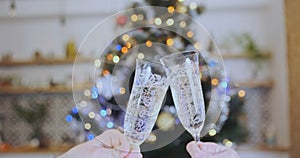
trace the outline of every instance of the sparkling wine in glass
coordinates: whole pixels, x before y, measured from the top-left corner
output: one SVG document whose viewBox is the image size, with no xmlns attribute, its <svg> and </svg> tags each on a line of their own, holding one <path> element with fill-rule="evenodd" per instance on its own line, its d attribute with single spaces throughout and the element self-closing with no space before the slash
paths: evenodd
<svg viewBox="0 0 300 158">
<path fill-rule="evenodd" d="M 127 108 L 124 123 L 124 133 L 130 144 L 134 146 L 138 146 L 146 140 L 150 134 L 154 125 L 158 115 L 168 87 L 169 86 L 169 82 L 167 74 L 167 69 L 163 67 L 160 63 L 154 63 L 138 59 L 137 58 L 136 67 L 134 81 Z"/>
<path fill-rule="evenodd" d="M 171 71 L 168 76 L 172 75 L 172 80 L 170 84 L 173 99 L 177 110 L 178 116 L 183 126 L 190 134 L 194 136 L 196 142 L 200 142 L 200 134 L 204 124 L 205 118 L 205 107 L 202 89 L 199 70 L 199 53 L 195 51 L 185 51 L 187 52 L 178 53 L 169 55 L 162 58 L 161 62 L 168 67 Z"/>
</svg>

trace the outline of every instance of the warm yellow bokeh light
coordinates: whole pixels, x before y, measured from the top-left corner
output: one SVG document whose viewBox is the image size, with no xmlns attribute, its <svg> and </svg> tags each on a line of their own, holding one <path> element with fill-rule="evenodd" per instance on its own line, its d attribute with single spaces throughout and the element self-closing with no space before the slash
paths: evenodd
<svg viewBox="0 0 300 158">
<path fill-rule="evenodd" d="M 185 21 L 181 21 L 179 24 L 180 27 L 182 28 L 186 27 L 186 22 Z"/>
<path fill-rule="evenodd" d="M 149 47 L 153 46 L 152 45 L 152 42 L 149 40 L 146 41 L 146 46 Z"/>
<path fill-rule="evenodd" d="M 135 22 L 138 20 L 138 16 L 136 14 L 132 14 L 134 15 L 131 15 L 131 19 L 134 23 Z"/>
<path fill-rule="evenodd" d="M 228 139 L 224 139 L 223 142 L 224 145 L 228 147 L 232 147 L 233 143 L 229 140 Z"/>
<path fill-rule="evenodd" d="M 128 49 L 132 47 L 132 44 L 130 42 L 126 42 L 126 46 Z"/>
<path fill-rule="evenodd" d="M 152 133 L 151 133 L 147 139 L 149 142 L 155 142 L 157 139 L 156 135 Z"/>
<path fill-rule="evenodd" d="M 106 56 L 107 60 L 111 61 L 113 59 L 113 55 L 111 54 L 107 54 Z"/>
<path fill-rule="evenodd" d="M 246 93 L 244 90 L 240 90 L 238 93 L 239 97 L 245 97 Z"/>
<path fill-rule="evenodd" d="M 103 74 L 105 76 L 110 74 L 111 73 L 107 70 L 103 70 L 102 72 L 102 76 Z"/>
<path fill-rule="evenodd" d="M 187 33 L 187 37 L 192 38 L 194 34 L 192 31 L 188 31 Z"/>
<path fill-rule="evenodd" d="M 178 12 L 185 13 L 187 11 L 187 7 L 185 6 L 180 6 L 178 10 L 180 11 Z"/>
<path fill-rule="evenodd" d="M 172 46 L 174 44 L 174 40 L 170 38 L 168 38 L 166 42 L 166 43 L 168 46 Z"/>
<path fill-rule="evenodd" d="M 215 136 L 217 132 L 216 131 L 215 129 L 211 129 L 210 131 L 209 129 L 209 135 L 211 136 Z"/>
<path fill-rule="evenodd" d="M 211 82 L 212 85 L 214 86 L 218 85 L 219 82 L 218 79 L 212 79 Z"/>
<path fill-rule="evenodd" d="M 121 50 L 122 53 L 125 54 L 128 52 L 128 48 L 126 47 L 122 47 Z"/>
<path fill-rule="evenodd" d="M 160 114 L 159 115 L 157 119 L 156 124 L 159 129 L 163 131 L 167 131 L 173 128 L 174 126 L 175 120 L 173 116 L 169 113 L 165 112 L 163 112 Z"/>
<path fill-rule="evenodd" d="M 96 116 L 94 112 L 89 112 L 89 115 L 88 113 L 89 118 L 91 118 L 92 119 L 96 117 L 94 116 Z"/>
<path fill-rule="evenodd" d="M 129 35 L 128 34 L 124 34 L 122 37 L 123 41 L 128 41 L 129 39 Z"/>
<path fill-rule="evenodd" d="M 125 94 L 126 93 L 126 89 L 123 87 L 121 87 L 120 90 L 120 94 Z"/>
<path fill-rule="evenodd" d="M 168 8 L 168 12 L 171 13 L 172 13 L 176 10 L 175 9 L 173 6 L 169 6 Z"/>
</svg>

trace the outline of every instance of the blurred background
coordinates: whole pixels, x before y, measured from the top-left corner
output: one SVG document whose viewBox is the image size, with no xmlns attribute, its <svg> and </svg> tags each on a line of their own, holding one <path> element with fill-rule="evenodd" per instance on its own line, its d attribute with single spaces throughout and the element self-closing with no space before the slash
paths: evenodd
<svg viewBox="0 0 300 158">
<path fill-rule="evenodd" d="M 168 0 L 158 1 L 152 0 L 126 1 L 116 0 L 104 1 L 90 0 L 86 1 L 68 0 L 0 0 L 0 107 L 0 157 L 31 157 L 52 157 L 66 151 L 71 147 L 79 143 L 93 139 L 94 135 L 89 131 L 92 125 L 81 122 L 73 99 L 72 86 L 72 70 L 76 52 L 84 38 L 94 26 L 102 20 L 115 13 L 133 7 L 151 5 L 167 7 L 170 14 L 176 10 L 190 15 L 203 25 L 212 36 L 220 50 L 225 65 L 227 76 L 226 82 L 219 83 L 219 79 L 203 76 L 203 83 L 208 87 L 220 84 L 228 89 L 227 109 L 223 111 L 216 128 L 209 131 L 202 141 L 211 141 L 231 147 L 238 151 L 242 158 L 253 157 L 272 157 L 285 158 L 289 157 L 290 143 L 288 74 L 284 4 L 284 0 L 255 0 L 249 1 L 229 0 L 225 1 L 217 0 Z M 118 37 L 105 52 L 103 58 L 95 61 L 96 68 L 99 61 L 105 63 L 99 74 L 99 81 L 104 85 L 97 85 L 84 93 L 102 104 L 98 115 L 103 116 L 111 115 L 115 120 L 122 115 L 115 106 L 116 102 L 111 98 L 110 89 L 105 84 L 111 77 L 112 69 L 120 60 L 121 56 L 126 54 L 131 47 L 140 43 L 144 43 L 151 48 L 153 42 L 159 41 L 180 50 L 189 49 L 189 44 L 178 36 L 172 33 L 160 30 L 140 29 L 138 34 L 133 31 Z M 145 157 L 188 157 L 185 153 L 185 144 L 193 139 L 185 132 L 181 137 L 163 149 L 151 152 L 145 153 Z M 74 85 L 74 91 L 81 91 L 85 85 L 94 79 L 84 72 L 92 60 L 89 55 L 99 51 L 92 48 L 85 51 L 76 61 L 82 68 L 82 74 L 73 76 Z M 141 12 L 117 17 L 111 25 L 112 30 L 102 35 L 116 34 L 120 28 L 125 27 L 130 22 L 138 23 L 147 18 L 141 9 Z M 172 101 L 167 99 L 166 104 L 163 108 L 156 125 L 158 127 L 175 114 Z M 114 127 L 114 121 L 104 121 L 103 126 L 108 129 Z M 210 40 L 207 50 L 211 52 L 218 52 Z M 195 33 L 186 29 L 185 36 L 192 39 Z M 119 94 L 130 93 L 125 87 L 119 87 Z M 190 28 L 188 22 L 179 22 L 181 28 Z M 178 124 L 176 120 L 168 126 L 171 131 Z M 147 54 L 138 53 L 134 58 L 144 58 Z M 156 137 L 152 134 L 147 141 L 156 142 Z M 220 63 L 207 62 L 203 65 L 213 66 Z M 87 117 L 93 118 L 96 113 L 88 113 Z M 157 18 L 154 23 L 158 24 L 162 22 Z M 175 24 L 170 21 L 169 25 Z"/>
</svg>

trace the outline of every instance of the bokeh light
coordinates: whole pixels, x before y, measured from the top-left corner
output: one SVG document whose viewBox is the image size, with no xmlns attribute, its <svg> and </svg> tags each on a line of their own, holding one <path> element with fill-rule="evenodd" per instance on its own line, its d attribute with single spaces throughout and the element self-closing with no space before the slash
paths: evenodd
<svg viewBox="0 0 300 158">
<path fill-rule="evenodd" d="M 179 25 L 181 28 L 185 28 L 186 26 L 186 22 L 184 21 L 180 21 Z"/>
<path fill-rule="evenodd" d="M 168 8 L 168 12 L 171 13 L 172 13 L 176 10 L 175 9 L 173 6 L 169 6 Z"/>
<path fill-rule="evenodd" d="M 212 85 L 214 86 L 218 85 L 219 82 L 218 79 L 212 79 L 211 82 Z"/>
<path fill-rule="evenodd" d="M 120 94 L 125 94 L 126 93 L 126 89 L 123 87 L 121 87 L 120 90 Z"/>
<path fill-rule="evenodd" d="M 238 95 L 240 97 L 245 97 L 246 93 L 244 90 L 239 90 Z"/>
<path fill-rule="evenodd" d="M 201 48 L 200 43 L 196 42 L 194 45 L 194 46 L 196 49 L 200 49 Z"/>
<path fill-rule="evenodd" d="M 94 112 L 89 112 L 88 116 L 90 117 L 88 118 L 94 119 L 96 115 L 95 114 Z"/>
<path fill-rule="evenodd" d="M 224 139 L 223 142 L 224 145 L 228 147 L 232 147 L 233 143 L 229 140 L 228 139 Z"/>
<path fill-rule="evenodd" d="M 112 114 L 112 110 L 108 108 L 107 110 L 106 108 L 107 115 L 111 115 Z"/>
<path fill-rule="evenodd" d="M 211 129 L 210 131 L 209 129 L 209 135 L 211 136 L 215 136 L 217 132 L 216 131 L 215 129 Z"/>
<path fill-rule="evenodd" d="M 210 67 L 212 67 L 216 66 L 216 62 L 214 61 L 210 61 L 209 64 Z"/>
<path fill-rule="evenodd" d="M 121 51 L 124 55 L 125 54 L 128 52 L 128 48 L 126 47 L 122 47 Z"/>
<path fill-rule="evenodd" d="M 118 63 L 120 60 L 119 56 L 114 56 L 113 58 L 113 62 L 116 63 Z"/>
<path fill-rule="evenodd" d="M 132 14 L 131 16 L 131 20 L 134 22 L 136 22 L 138 20 L 138 16 L 136 14 Z"/>
<path fill-rule="evenodd" d="M 149 47 L 153 46 L 152 45 L 152 42 L 149 40 L 146 41 L 146 46 Z"/>
<path fill-rule="evenodd" d="M 162 24 L 162 20 L 159 18 L 155 18 L 154 23 L 157 25 L 161 25 Z"/>
<path fill-rule="evenodd" d="M 137 57 L 139 58 L 137 59 L 144 59 L 144 54 L 142 53 L 138 53 Z"/>
<path fill-rule="evenodd" d="M 111 122 L 111 121 L 107 123 L 107 128 L 113 128 L 114 125 L 113 122 Z"/>
<path fill-rule="evenodd" d="M 179 10 L 180 13 L 185 13 L 187 11 L 187 7 L 183 5 L 181 6 L 180 6 L 178 10 Z"/>
<path fill-rule="evenodd" d="M 73 117 L 71 115 L 67 115 L 65 119 L 66 119 L 66 122 L 72 122 Z"/>
<path fill-rule="evenodd" d="M 89 133 L 87 136 L 87 140 L 93 140 L 95 136 L 93 134 Z"/>
<path fill-rule="evenodd" d="M 74 106 L 72 109 L 72 113 L 75 114 L 79 113 L 78 112 L 78 109 Z"/>
<path fill-rule="evenodd" d="M 171 18 L 166 21 L 167 25 L 171 26 L 172 25 L 174 24 L 174 20 Z"/>
<path fill-rule="evenodd" d="M 150 133 L 149 137 L 146 139 L 150 142 L 155 142 L 157 139 L 156 135 L 154 133 Z"/>
<path fill-rule="evenodd" d="M 228 83 L 226 82 L 221 82 L 221 87 L 223 88 L 227 88 L 228 87 Z"/>
<path fill-rule="evenodd" d="M 132 46 L 133 45 L 129 42 L 126 42 L 126 46 L 129 50 Z"/>
<path fill-rule="evenodd" d="M 113 59 L 113 55 L 111 54 L 107 54 L 106 56 L 107 60 L 111 61 Z"/>
<path fill-rule="evenodd" d="M 194 34 L 192 31 L 188 31 L 187 33 L 187 37 L 192 38 Z"/>
<path fill-rule="evenodd" d="M 90 130 L 91 128 L 91 124 L 90 123 L 86 123 L 85 122 L 84 127 L 86 130 Z"/>
<path fill-rule="evenodd" d="M 80 103 L 80 107 L 84 107 L 83 108 L 87 106 L 87 102 L 85 101 L 81 101 Z"/>
<path fill-rule="evenodd" d="M 86 97 L 90 97 L 91 95 L 91 91 L 90 90 L 86 90 L 85 89 L 84 94 Z"/>
<path fill-rule="evenodd" d="M 103 76 L 106 76 L 110 74 L 111 73 L 107 70 L 103 70 L 102 73 Z"/>
<path fill-rule="evenodd" d="M 92 93 L 92 97 L 93 99 L 97 99 L 98 97 L 98 93 Z"/>
<path fill-rule="evenodd" d="M 94 62 L 95 67 L 98 68 L 101 66 L 101 62 L 100 59 L 96 59 Z"/>
<path fill-rule="evenodd" d="M 174 44 L 174 40 L 172 38 L 168 38 L 166 41 L 166 43 L 168 46 L 172 46 Z"/>
<path fill-rule="evenodd" d="M 107 111 L 103 109 L 100 111 L 100 115 L 102 116 L 106 116 L 107 115 Z"/>
<path fill-rule="evenodd" d="M 124 34 L 122 37 L 123 41 L 125 41 L 125 42 L 129 40 L 129 35 L 128 34 Z"/>
<path fill-rule="evenodd" d="M 144 15 L 142 14 L 138 14 L 138 20 L 140 21 L 144 19 Z"/>
<path fill-rule="evenodd" d="M 119 51 L 121 50 L 122 46 L 119 44 L 116 45 L 116 50 Z"/>
<path fill-rule="evenodd" d="M 192 9 L 196 9 L 197 7 L 197 3 L 195 2 L 191 2 L 189 6 L 191 10 Z"/>
</svg>

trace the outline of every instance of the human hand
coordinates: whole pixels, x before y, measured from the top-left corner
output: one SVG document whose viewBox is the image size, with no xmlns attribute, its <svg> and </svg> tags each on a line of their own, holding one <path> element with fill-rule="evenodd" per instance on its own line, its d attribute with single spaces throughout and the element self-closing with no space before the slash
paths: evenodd
<svg viewBox="0 0 300 158">
<path fill-rule="evenodd" d="M 139 147 L 131 147 L 130 145 L 123 134 L 122 134 L 117 130 L 108 130 L 103 133 L 92 140 L 74 147 L 64 154 L 58 157 L 59 158 L 83 158 L 81 157 L 97 158 L 101 157 L 106 158 L 142 158 Z"/>
<path fill-rule="evenodd" d="M 233 149 L 226 147 L 213 143 L 202 143 L 204 142 L 197 143 L 194 141 L 193 141 L 189 143 L 186 148 L 188 152 L 191 156 L 193 158 L 239 158 L 239 156 Z"/>
</svg>

